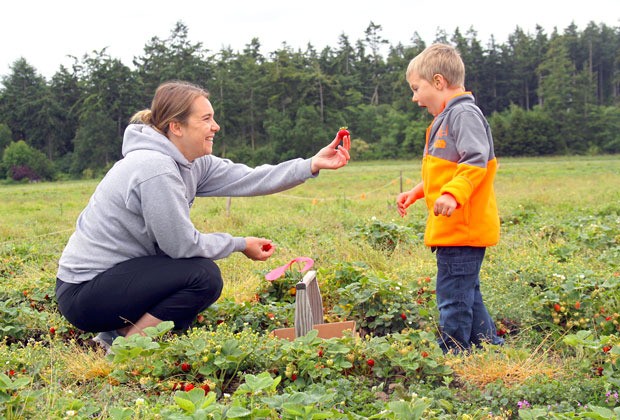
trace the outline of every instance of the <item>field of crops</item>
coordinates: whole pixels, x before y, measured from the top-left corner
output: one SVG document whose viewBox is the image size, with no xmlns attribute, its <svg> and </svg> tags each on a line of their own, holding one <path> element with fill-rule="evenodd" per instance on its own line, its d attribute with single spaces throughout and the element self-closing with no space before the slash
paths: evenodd
<svg viewBox="0 0 620 420">
<path fill-rule="evenodd" d="M 191 218 L 200 230 L 271 238 L 277 246 L 273 257 L 268 262 L 253 262 L 240 254 L 218 261 L 226 282 L 221 300 L 199 316 L 189 334 L 174 334 L 167 322 L 141 336 L 116 339 L 111 356 L 90 345 L 91 335 L 75 329 L 57 312 L 54 294 L 56 263 L 79 214 L 97 184 L 97 180 L 26 184 L 0 184 L 0 331 L 0 418 L 144 418 L 347 419 L 618 418 L 620 411 L 620 156 L 501 159 L 496 186 L 502 224 L 501 244 L 489 249 L 481 272 L 483 298 L 507 344 L 501 348 L 480 348 L 467 355 L 443 355 L 435 343 L 437 314 L 434 298 L 435 259 L 422 242 L 426 210 L 416 202 L 405 219 L 397 216 L 395 195 L 419 181 L 419 161 L 354 162 L 340 171 L 324 173 L 293 190 L 267 197 L 196 199 Z M 311 334 L 292 342 L 270 336 L 272 329 L 293 326 L 294 298 L 289 289 L 301 276 L 295 263 L 284 278 L 271 283 L 264 279 L 265 273 L 298 257 L 312 257 L 321 289 L 327 321 L 356 320 L 357 335 L 324 340 Z"/>
</svg>

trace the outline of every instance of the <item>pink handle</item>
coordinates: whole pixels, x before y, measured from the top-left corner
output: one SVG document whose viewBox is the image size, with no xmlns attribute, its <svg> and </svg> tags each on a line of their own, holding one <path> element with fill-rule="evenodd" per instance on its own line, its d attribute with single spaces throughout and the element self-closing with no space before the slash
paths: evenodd
<svg viewBox="0 0 620 420">
<path fill-rule="evenodd" d="M 286 264 L 275 269 L 265 275 L 265 278 L 270 281 L 273 281 L 281 277 L 285 274 L 286 270 L 290 268 L 294 263 L 299 262 L 303 262 L 306 264 L 298 271 L 302 273 L 309 270 L 313 265 L 315 261 L 308 257 L 297 257 L 292 260 Z"/>
</svg>

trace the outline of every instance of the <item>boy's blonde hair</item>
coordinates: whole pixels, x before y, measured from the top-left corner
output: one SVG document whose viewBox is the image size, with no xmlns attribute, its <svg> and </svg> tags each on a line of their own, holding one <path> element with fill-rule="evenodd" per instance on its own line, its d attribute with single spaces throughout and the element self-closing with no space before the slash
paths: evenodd
<svg viewBox="0 0 620 420">
<path fill-rule="evenodd" d="M 435 74 L 441 74 L 448 83 L 449 87 L 459 87 L 464 88 L 465 74 L 465 67 L 460 55 L 454 47 L 446 44 L 437 43 L 428 47 L 421 53 L 412 59 L 409 64 L 406 73 L 407 79 L 413 73 L 415 73 L 421 78 L 431 83 Z"/>
</svg>

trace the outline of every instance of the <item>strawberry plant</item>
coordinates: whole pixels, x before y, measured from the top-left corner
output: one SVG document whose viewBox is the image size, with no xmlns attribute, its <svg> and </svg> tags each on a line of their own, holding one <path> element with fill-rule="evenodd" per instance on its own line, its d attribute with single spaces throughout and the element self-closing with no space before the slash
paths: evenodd
<svg viewBox="0 0 620 420">
<path fill-rule="evenodd" d="M 360 239 L 365 241 L 373 248 L 391 254 L 399 244 L 408 244 L 412 242 L 412 237 L 413 233 L 412 229 L 406 226 L 400 225 L 394 222 L 385 222 L 381 221 L 375 217 L 372 217 L 369 223 L 359 224 L 354 227 L 354 231 L 352 235 L 353 239 Z"/>
<path fill-rule="evenodd" d="M 534 316 L 548 328 L 560 328 L 565 330 L 594 328 L 605 334 L 615 331 L 618 327 L 617 322 L 617 314 L 620 309 L 620 300 L 617 296 L 617 291 L 620 284 L 619 278 L 615 277 L 602 281 L 594 277 L 591 273 L 577 275 L 572 279 L 567 279 L 561 275 L 554 275 L 555 281 L 548 281 L 549 285 L 531 298 L 530 303 Z"/>
<path fill-rule="evenodd" d="M 347 339 L 340 340 L 336 339 L 324 340 L 318 338 L 316 329 L 305 335 L 292 342 L 285 340 L 278 343 L 274 349 L 277 353 L 276 363 L 273 368 L 286 378 L 299 386 L 314 383 L 319 383 L 329 378 L 339 377 L 344 372 L 354 366 L 347 357 L 351 352 L 352 343 Z"/>
<path fill-rule="evenodd" d="M 0 400 L 2 403 L 0 406 L 0 414 L 4 418 L 20 418 L 25 415 L 34 415 L 33 403 L 42 393 L 42 391 L 34 391 L 30 389 L 25 389 L 31 384 L 31 378 L 26 376 L 21 376 L 17 378 L 12 378 L 0 372 Z"/>
<path fill-rule="evenodd" d="M 220 325 L 224 324 L 234 332 L 238 332 L 249 329 L 253 331 L 260 332 L 270 331 L 277 328 L 283 328 L 293 325 L 294 307 L 294 302 L 284 302 L 270 301 L 266 298 L 264 303 L 261 303 L 261 297 L 255 298 L 257 299 L 239 304 L 231 298 L 222 298 L 208 309 L 198 316 L 195 327 L 215 329 Z"/>
<path fill-rule="evenodd" d="M 430 314 L 426 306 L 434 304 L 434 291 L 425 280 L 419 281 L 419 288 L 414 288 L 396 280 L 379 277 L 373 274 L 368 273 L 357 281 L 349 284 L 337 290 L 339 298 L 333 309 L 334 313 L 344 319 L 351 319 L 355 320 L 362 334 L 383 335 L 395 332 L 399 332 L 405 328 L 429 328 Z"/>
<path fill-rule="evenodd" d="M 20 311 L 18 307 L 10 300 L 0 299 L 0 330 L 3 336 L 18 339 L 24 337 L 26 329 L 19 317 Z"/>
</svg>

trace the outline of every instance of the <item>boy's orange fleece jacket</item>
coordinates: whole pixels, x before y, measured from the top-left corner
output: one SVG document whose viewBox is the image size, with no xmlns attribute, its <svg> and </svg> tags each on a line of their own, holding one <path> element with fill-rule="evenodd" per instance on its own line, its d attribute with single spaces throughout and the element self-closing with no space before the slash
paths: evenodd
<svg viewBox="0 0 620 420">
<path fill-rule="evenodd" d="M 426 204 L 429 211 L 425 234 L 425 245 L 430 246 L 464 246 L 485 247 L 495 245 L 499 240 L 499 218 L 493 184 L 498 165 L 494 152 L 493 141 L 489 125 L 470 92 L 466 92 L 452 98 L 427 129 L 425 150 L 422 165 L 422 177 Z M 433 206 L 438 197 L 446 192 L 455 198 L 458 204 L 456 209 L 450 217 L 433 215 Z"/>
</svg>

